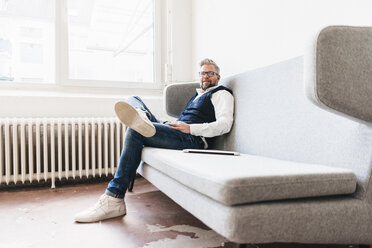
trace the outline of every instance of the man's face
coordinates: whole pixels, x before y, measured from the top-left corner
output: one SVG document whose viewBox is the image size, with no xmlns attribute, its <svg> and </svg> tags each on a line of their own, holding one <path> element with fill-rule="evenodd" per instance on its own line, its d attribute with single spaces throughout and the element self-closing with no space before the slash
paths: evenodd
<svg viewBox="0 0 372 248">
<path fill-rule="evenodd" d="M 202 66 L 199 73 L 200 83 L 202 90 L 206 90 L 207 88 L 212 87 L 217 85 L 220 78 L 220 75 L 218 75 L 214 66 L 215 65 L 207 65 L 207 64 Z"/>
</svg>

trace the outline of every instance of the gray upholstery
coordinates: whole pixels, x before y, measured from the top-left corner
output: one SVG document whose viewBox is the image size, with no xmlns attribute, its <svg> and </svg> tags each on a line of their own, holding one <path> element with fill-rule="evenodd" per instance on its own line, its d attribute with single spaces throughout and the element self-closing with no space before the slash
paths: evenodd
<svg viewBox="0 0 372 248">
<path fill-rule="evenodd" d="M 344 194 L 349 194 L 354 192 L 356 187 L 356 178 L 353 172 L 349 170 L 338 168 L 312 164 L 304 164 L 244 154 L 240 156 L 227 156 L 204 154 L 195 154 L 185 153 L 181 151 L 148 147 L 145 147 L 142 154 L 142 161 L 151 164 L 151 166 L 188 187 L 217 201 L 226 205 L 232 205 L 272 200 Z"/>
<path fill-rule="evenodd" d="M 316 63 L 316 93 L 319 101 L 333 109 L 346 114 L 365 121 L 372 122 L 372 103 L 371 99 L 372 93 L 372 27 L 355 27 L 333 26 L 323 29 L 320 33 L 317 40 Z"/>
<path fill-rule="evenodd" d="M 168 115 L 169 115 L 173 117 L 178 117 L 183 110 L 187 103 L 190 99 L 196 92 L 196 88 L 200 87 L 200 83 L 180 83 L 176 84 L 172 84 L 167 86 L 164 90 L 164 96 L 166 100 L 164 103 L 165 103 L 165 109 Z"/>
<path fill-rule="evenodd" d="M 233 90 L 235 101 L 235 109 L 234 124 L 230 133 L 219 138 L 211 148 L 227 150 L 233 150 L 244 153 L 303 163 L 318 164 L 351 169 L 358 177 L 358 187 L 355 197 L 364 198 L 370 177 L 372 161 L 372 126 L 365 125 L 320 109 L 306 99 L 304 95 L 303 74 L 304 57 L 299 57 L 270 66 L 223 79 L 220 83 Z M 195 84 L 189 89 L 193 91 Z M 173 95 L 176 99 L 181 96 Z M 180 93 L 185 92 L 184 88 Z"/>
<path fill-rule="evenodd" d="M 240 243 L 262 243 L 285 242 L 290 243 L 353 244 L 372 244 L 372 226 L 370 222 L 370 206 L 357 199 L 350 197 L 327 197 L 277 201 L 229 206 L 220 203 L 191 189 L 145 163 L 139 169 L 140 173 L 148 180 L 177 203 L 218 233 L 232 241 Z"/>
<path fill-rule="evenodd" d="M 216 178 L 221 182 L 242 182 L 240 177 L 228 178 L 236 172 L 230 174 L 230 169 L 237 168 L 248 182 L 254 170 L 263 168 L 241 169 L 241 164 L 232 159 L 227 162 L 220 158 L 208 161 L 200 160 L 210 166 L 206 169 L 196 167 L 204 165 L 194 160 L 190 167 L 179 163 L 181 157 L 167 152 L 158 156 L 151 153 L 159 150 L 144 149 L 143 158 L 145 162 L 140 168 L 141 174 L 171 198 L 214 230 L 232 241 L 243 243 L 266 243 L 281 242 L 355 244 L 372 244 L 372 226 L 371 221 L 372 205 L 372 185 L 370 181 L 372 162 L 372 124 L 368 124 L 371 112 L 371 85 L 372 57 L 369 33 L 370 28 L 337 28 L 329 33 L 327 29 L 319 35 L 320 53 L 316 61 L 316 68 L 320 74 L 320 81 L 312 82 L 306 79 L 316 77 L 314 59 L 299 57 L 263 68 L 225 78 L 220 83 L 232 89 L 235 99 L 235 115 L 233 128 L 229 134 L 219 137 L 211 148 L 238 151 L 245 154 L 287 161 L 286 166 L 278 162 L 277 165 L 284 168 L 289 164 L 299 166 L 306 164 L 311 170 L 318 168 L 312 164 L 348 169 L 357 176 L 357 188 L 354 194 L 338 196 L 326 196 L 320 197 L 313 195 L 306 198 L 297 198 L 302 189 L 282 189 L 291 193 L 276 199 L 264 196 L 260 198 L 248 189 L 237 197 L 251 202 L 231 205 L 242 201 L 235 198 L 235 191 L 223 192 L 223 185 L 214 185 Z M 188 90 L 183 84 L 178 93 L 171 94 L 173 101 Z M 304 95 L 304 73 L 307 84 L 307 94 L 312 97 L 313 104 Z M 271 177 L 276 179 L 275 174 L 282 168 L 273 168 Z M 190 84 L 189 89 L 192 95 L 196 84 Z M 287 181 L 290 176 L 290 172 L 282 180 Z M 220 176 L 224 173 L 223 163 L 225 163 L 226 175 Z M 300 166 L 292 171 L 301 170 Z M 362 54 L 359 49 L 366 49 Z M 330 56 L 326 55 L 330 48 Z"/>
</svg>

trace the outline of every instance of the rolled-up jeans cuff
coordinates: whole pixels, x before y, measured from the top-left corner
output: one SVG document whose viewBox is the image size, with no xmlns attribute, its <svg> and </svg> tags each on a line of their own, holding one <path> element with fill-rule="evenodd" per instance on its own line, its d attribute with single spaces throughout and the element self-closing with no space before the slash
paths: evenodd
<svg viewBox="0 0 372 248">
<path fill-rule="evenodd" d="M 119 198 L 124 199 L 124 195 L 118 194 L 116 194 L 106 189 L 105 194 L 115 198 Z"/>
</svg>

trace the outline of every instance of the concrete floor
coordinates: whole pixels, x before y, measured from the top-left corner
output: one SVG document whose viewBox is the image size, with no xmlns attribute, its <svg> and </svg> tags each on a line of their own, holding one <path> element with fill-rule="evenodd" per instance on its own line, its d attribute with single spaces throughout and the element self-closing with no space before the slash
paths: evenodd
<svg viewBox="0 0 372 248">
<path fill-rule="evenodd" d="M 230 248 L 235 246 L 211 230 L 197 219 L 183 209 L 144 179 L 136 180 L 134 191 L 126 195 L 127 212 L 126 216 L 95 223 L 85 224 L 75 223 L 73 219 L 74 214 L 94 204 L 106 187 L 107 183 L 83 184 L 76 186 L 66 186 L 55 189 L 45 188 L 34 189 L 11 190 L 0 193 L 0 248 L 73 247 L 103 247 L 116 248 L 157 247 L 172 248 L 225 247 Z M 325 248 L 347 248 L 352 246 L 327 245 L 280 244 L 250 244 L 248 248 Z"/>
</svg>

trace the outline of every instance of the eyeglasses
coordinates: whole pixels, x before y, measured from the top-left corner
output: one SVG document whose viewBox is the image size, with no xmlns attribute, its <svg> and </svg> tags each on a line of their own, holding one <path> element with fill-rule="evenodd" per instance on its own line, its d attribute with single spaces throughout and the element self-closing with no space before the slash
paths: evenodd
<svg viewBox="0 0 372 248">
<path fill-rule="evenodd" d="M 211 71 L 207 71 L 209 72 L 201 71 L 203 72 L 199 72 L 199 76 L 204 77 L 207 75 L 209 76 L 207 77 L 211 77 L 215 75 L 218 75 L 218 73 Z"/>
</svg>

